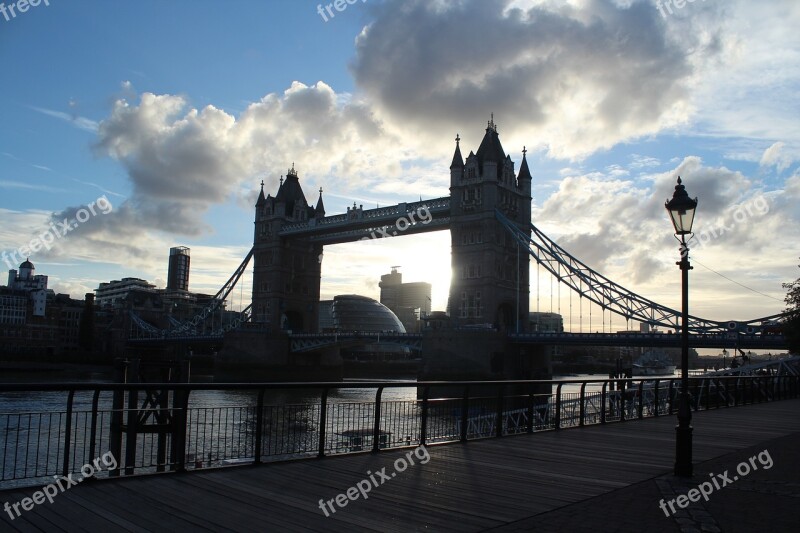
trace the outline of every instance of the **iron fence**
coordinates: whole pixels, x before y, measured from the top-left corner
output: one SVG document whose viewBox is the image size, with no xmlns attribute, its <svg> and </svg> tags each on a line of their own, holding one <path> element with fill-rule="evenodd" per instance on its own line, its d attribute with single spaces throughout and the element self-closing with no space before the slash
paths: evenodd
<svg viewBox="0 0 800 533">
<path fill-rule="evenodd" d="M 675 414 L 681 385 L 679 378 L 642 378 L 634 379 L 540 381 L 311 383 L 211 384 L 92 384 L 0 385 L 0 399 L 7 412 L 0 413 L 0 489 L 37 484 L 58 475 L 66 476 L 109 451 L 116 457 L 117 467 L 96 475 L 119 476 L 144 473 L 193 470 L 225 466 L 388 449 L 537 432 Z M 798 397 L 800 376 L 729 376 L 690 378 L 690 391 L 693 410 L 712 409 Z M 331 391 L 344 388 L 374 391 L 374 399 L 368 402 L 331 399 Z M 268 402 L 267 392 L 303 390 L 307 397 L 301 402 Z M 236 392 L 238 405 L 215 405 L 202 395 L 210 391 Z M 416 400 L 383 400 L 386 389 L 415 389 Z M 15 410 L 14 405 L 29 405 L 32 397 L 42 404 L 41 410 Z"/>
</svg>

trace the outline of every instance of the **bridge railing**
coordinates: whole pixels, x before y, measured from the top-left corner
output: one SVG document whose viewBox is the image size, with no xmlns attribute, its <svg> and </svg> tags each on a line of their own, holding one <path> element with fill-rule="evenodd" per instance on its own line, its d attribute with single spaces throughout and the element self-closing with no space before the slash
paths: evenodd
<svg viewBox="0 0 800 533">
<path fill-rule="evenodd" d="M 54 476 L 79 472 L 82 466 L 111 451 L 117 468 L 97 474 L 101 477 L 190 470 L 300 458 L 307 458 L 512 435 L 676 414 L 680 383 L 677 378 L 652 378 L 639 379 L 538 381 L 192 384 L 54 384 L 40 385 L 0 384 L 0 489 L 52 481 Z M 716 376 L 690 379 L 692 409 L 714 409 L 799 397 L 800 376 Z M 145 393 L 152 401 L 138 402 Z"/>
</svg>

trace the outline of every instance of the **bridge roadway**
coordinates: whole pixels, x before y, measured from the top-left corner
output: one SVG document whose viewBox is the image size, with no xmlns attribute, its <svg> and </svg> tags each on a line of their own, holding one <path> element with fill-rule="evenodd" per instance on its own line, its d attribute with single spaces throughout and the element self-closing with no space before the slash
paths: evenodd
<svg viewBox="0 0 800 533">
<path fill-rule="evenodd" d="M 523 344 L 604 346 L 680 347 L 681 338 L 679 334 L 648 333 L 559 333 L 541 332 L 536 333 L 508 334 L 512 343 Z M 339 333 L 305 334 L 290 334 L 291 351 L 296 353 L 344 344 L 381 342 L 401 345 L 416 350 L 421 350 L 422 334 L 414 333 L 409 334 L 364 332 L 343 332 Z M 778 335 L 744 335 L 736 333 L 720 334 L 690 334 L 689 347 L 700 348 L 728 348 L 785 350 L 787 346 L 785 337 Z M 200 336 L 182 335 L 159 337 L 130 338 L 128 344 L 137 344 L 222 343 L 225 337 L 221 334 Z"/>
<path fill-rule="evenodd" d="M 46 501 L 12 521 L 3 511 L 0 531 L 262 531 L 464 531 L 725 531 L 795 531 L 800 512 L 797 505 L 800 494 L 800 416 L 800 399 L 693 413 L 695 476 L 690 482 L 672 477 L 675 417 L 663 417 L 517 436 L 427 447 L 430 460 L 395 473 L 394 463 L 409 451 L 399 450 L 245 467 L 87 482 L 60 494 L 50 503 Z M 326 518 L 319 506 L 319 499 L 333 499 L 383 467 L 390 478 L 371 490 L 366 500 L 360 497 Z M 658 507 L 661 499 L 668 501 L 711 479 L 713 473 L 721 486 L 726 473 L 732 483 L 695 503 L 669 517 Z M 0 492 L 0 501 L 14 503 L 32 494 L 36 488 Z M 743 462 L 760 467 L 737 479 L 737 468 Z M 766 450 L 765 461 L 748 459 Z"/>
<path fill-rule="evenodd" d="M 535 333 L 508 334 L 509 340 L 516 344 L 608 346 L 681 347 L 681 336 L 677 334 L 649 333 L 569 333 L 541 332 Z M 373 332 L 342 332 L 340 333 L 308 334 L 294 334 L 290 336 L 292 352 L 310 351 L 339 344 L 362 342 L 379 342 L 403 345 L 417 350 L 421 349 L 422 334 L 377 333 Z M 718 348 L 767 349 L 780 350 L 788 348 L 784 336 L 760 335 L 743 335 L 736 333 L 710 334 L 690 334 L 689 345 L 696 348 Z"/>
</svg>

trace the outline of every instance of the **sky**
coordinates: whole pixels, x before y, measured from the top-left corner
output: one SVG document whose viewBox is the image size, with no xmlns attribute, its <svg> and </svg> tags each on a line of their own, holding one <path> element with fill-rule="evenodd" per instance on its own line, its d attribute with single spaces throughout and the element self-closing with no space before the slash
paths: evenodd
<svg viewBox="0 0 800 533">
<path fill-rule="evenodd" d="M 279 180 L 294 164 L 309 203 L 316 203 L 321 186 L 327 214 L 342 213 L 355 202 L 365 208 L 449 195 L 449 168 L 458 133 L 465 154 L 477 148 L 492 113 L 504 147 L 518 168 L 525 148 L 533 179 L 532 222 L 576 257 L 627 288 L 669 307 L 680 307 L 678 249 L 664 205 L 680 174 L 690 195 L 699 199 L 691 256 L 690 313 L 712 320 L 747 320 L 782 311 L 785 283 L 798 278 L 800 227 L 800 4 L 794 0 L 699 0 L 680 7 L 653 0 L 355 0 L 338 10 L 307 0 L 42 1 L 22 12 L 7 0 L 0 14 L 0 256 L 4 269 L 16 267 L 24 250 L 55 291 L 81 298 L 104 281 L 135 276 L 164 287 L 170 246 L 191 247 L 190 290 L 214 293 L 226 282 L 252 246 L 254 205 L 262 179 L 266 193 L 276 194 Z M 450 276 L 449 231 L 325 247 L 321 298 L 354 293 L 379 298 L 379 277 L 398 264 L 405 280 L 433 282 L 433 309 L 445 310 Z M 531 311 L 560 311 L 573 332 L 617 328 L 628 324 L 571 298 L 532 264 Z M 230 302 L 234 309 L 249 303 L 247 280 Z"/>
</svg>

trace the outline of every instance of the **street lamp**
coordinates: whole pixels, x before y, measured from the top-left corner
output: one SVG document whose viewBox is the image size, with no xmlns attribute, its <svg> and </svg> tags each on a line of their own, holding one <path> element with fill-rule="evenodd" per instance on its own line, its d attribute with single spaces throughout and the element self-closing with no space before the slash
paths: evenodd
<svg viewBox="0 0 800 533">
<path fill-rule="evenodd" d="M 680 261 L 676 263 L 680 268 L 682 275 L 682 328 L 681 351 L 681 388 L 678 413 L 678 426 L 676 426 L 676 456 L 674 468 L 674 475 L 691 478 L 693 469 L 692 464 L 692 439 L 691 412 L 689 396 L 688 361 L 688 342 L 689 338 L 688 325 L 688 271 L 692 269 L 689 262 L 689 249 L 687 245 L 687 234 L 691 239 L 693 221 L 698 201 L 689 197 L 679 176 L 673 197 L 665 203 L 673 224 L 676 238 L 680 241 Z"/>
</svg>

